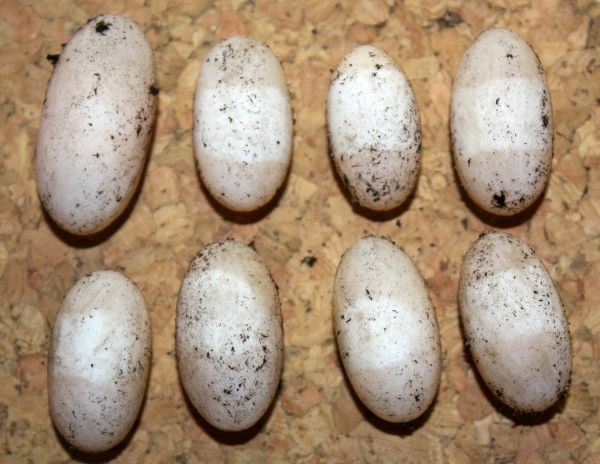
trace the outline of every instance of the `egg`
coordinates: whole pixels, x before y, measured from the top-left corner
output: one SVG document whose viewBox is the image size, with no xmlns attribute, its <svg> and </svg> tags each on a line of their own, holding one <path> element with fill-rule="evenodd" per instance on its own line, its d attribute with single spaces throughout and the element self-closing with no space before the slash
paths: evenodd
<svg viewBox="0 0 600 464">
<path fill-rule="evenodd" d="M 237 36 L 223 41 L 212 49 L 204 61 L 198 78 L 194 107 L 194 127 L 193 132 L 195 153 L 201 177 L 205 185 L 214 198 L 231 210 L 245 212 L 256 210 L 270 201 L 284 182 L 291 159 L 293 123 L 289 93 L 281 64 L 267 46 L 254 38 Z"/>
<path fill-rule="evenodd" d="M 419 171 L 421 146 L 421 131 L 418 107 L 410 83 L 403 72 L 389 55 L 377 47 L 365 45 L 353 50 L 344 57 L 337 67 L 330 85 L 327 103 L 327 119 L 332 158 L 340 177 L 354 200 L 364 207 L 374 210 L 391 210 L 404 202 L 415 186 Z"/>
<path fill-rule="evenodd" d="M 224 240 L 206 246 L 192 261 L 182 283 L 178 298 L 176 320 L 176 337 L 177 359 L 181 382 L 192 404 L 210 424 L 224 431 L 239 431 L 249 428 L 263 416 L 274 398 L 279 383 L 283 361 L 283 334 L 281 308 L 277 288 L 265 263 L 253 248 L 232 240 Z"/>
<path fill-rule="evenodd" d="M 360 400 L 377 416 L 391 422 L 408 422 L 420 416 L 432 403 L 439 385 L 441 370 L 441 349 L 439 332 L 435 311 L 423 279 L 415 265 L 402 249 L 385 238 L 367 237 L 358 241 L 345 252 L 338 267 L 333 286 L 333 321 L 339 350 L 343 364 L 351 384 Z"/>
<path fill-rule="evenodd" d="M 156 105 L 156 89 L 153 53 L 141 29 L 131 21 L 118 15 L 104 15 L 91 20 L 74 34 L 59 55 L 48 57 L 56 64 L 47 88 L 40 124 L 36 150 L 37 184 L 40 198 L 50 217 L 63 229 L 73 234 L 84 235 L 101 231 L 119 216 L 130 202 L 141 177 L 151 137 Z"/>
<path fill-rule="evenodd" d="M 478 370 L 490 390 L 502 401 L 518 411 L 531 412 L 543 411 L 567 394 L 572 366 L 572 349 L 568 323 L 560 298 L 549 274 L 541 261 L 530 247 L 512 235 L 499 232 L 489 232 L 484 234 L 471 246 L 466 255 L 460 272 L 459 291 L 460 314 L 465 336 Z"/>
<path fill-rule="evenodd" d="M 489 212 L 504 216 L 516 214 L 526 209 L 540 196 L 548 180 L 553 152 L 553 118 L 550 92 L 541 63 L 533 49 L 516 33 L 508 29 L 496 28 L 482 33 L 467 50 L 461 62 L 453 85 L 451 105 L 451 132 L 456 170 L 465 189 L 477 205 Z"/>
<path fill-rule="evenodd" d="M 123 440 L 132 427 L 138 415 L 146 389 L 151 357 L 151 326 L 144 299 L 139 289 L 131 280 L 117 272 L 106 270 L 91 273 L 79 280 L 66 296 L 61 306 L 53 327 L 48 366 L 48 392 L 51 415 L 57 430 L 70 445 L 87 452 L 100 452 L 110 449 Z"/>
</svg>

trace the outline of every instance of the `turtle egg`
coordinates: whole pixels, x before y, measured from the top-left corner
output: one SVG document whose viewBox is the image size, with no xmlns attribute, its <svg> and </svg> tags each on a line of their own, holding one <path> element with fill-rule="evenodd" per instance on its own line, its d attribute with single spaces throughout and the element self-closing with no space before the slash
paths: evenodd
<svg viewBox="0 0 600 464">
<path fill-rule="evenodd" d="M 496 28 L 482 33 L 467 50 L 461 62 L 453 85 L 451 105 L 451 132 L 456 170 L 466 191 L 473 200 L 484 210 L 499 215 L 513 215 L 526 209 L 540 196 L 548 180 L 553 152 L 553 119 L 550 92 L 542 66 L 534 50 L 516 33 L 508 29 Z"/>
<path fill-rule="evenodd" d="M 361 206 L 376 210 L 389 210 L 398 206 L 405 201 L 415 186 L 419 170 L 421 146 L 421 131 L 418 107 L 410 83 L 403 72 L 388 54 L 374 46 L 364 45 L 348 53 L 338 65 L 330 85 L 327 103 L 327 119 L 333 160 L 339 175 L 353 197 Z"/>
<path fill-rule="evenodd" d="M 208 245 L 192 261 L 182 283 L 177 304 L 176 325 L 177 360 L 181 382 L 191 402 L 205 419 L 214 426 L 224 431 L 239 431 L 249 428 L 263 416 L 274 398 L 279 383 L 283 361 L 283 334 L 281 308 L 277 288 L 265 263 L 253 248 L 232 240 L 225 240 Z"/>
<path fill-rule="evenodd" d="M 439 330 L 434 308 L 424 281 L 415 265 L 401 248 L 385 238 L 368 237 L 361 239 L 346 251 L 341 260 L 335 277 L 333 291 L 333 311 L 334 327 L 341 357 L 348 377 L 358 397 L 372 412 L 381 418 L 393 422 L 408 422 L 420 416 L 432 403 L 438 388 L 441 372 L 441 350 Z"/>
<path fill-rule="evenodd" d="M 91 234 L 102 230 L 121 214 L 131 200 L 141 177 L 151 137 L 156 105 L 155 71 L 153 53 L 141 29 L 131 21 L 119 15 L 104 15 L 91 20 L 74 34 L 59 55 L 48 56 L 56 64 L 47 88 L 38 135 L 36 154 L 37 183 L 40 198 L 50 217 L 62 228 L 71 233 L 81 235 Z"/>
<path fill-rule="evenodd" d="M 559 295 L 545 266 L 530 247 L 514 236 L 499 232 L 489 232 L 482 235 L 469 249 L 462 265 L 459 282 L 459 294 L 460 314 L 466 340 L 479 372 L 490 390 L 502 401 L 516 410 L 527 412 L 541 412 L 566 395 L 569 385 L 572 363 L 572 349 L 568 323 Z"/>
<path fill-rule="evenodd" d="M 124 439 L 136 420 L 145 394 L 151 358 L 151 332 L 150 321 L 143 296 L 134 282 L 117 272 L 106 270 L 91 273 L 80 279 L 65 297 L 53 327 L 48 366 L 48 392 L 51 416 L 58 431 L 70 445 L 87 452 L 100 452 L 112 448 Z"/>
<path fill-rule="evenodd" d="M 284 182 L 291 159 L 293 125 L 290 98 L 284 73 L 280 62 L 267 46 L 254 38 L 238 36 L 223 41 L 211 50 L 203 63 L 197 83 L 194 111 L 194 148 L 200 174 L 205 185 L 214 198 L 231 210 L 246 212 L 255 210 L 269 202 Z"/>
</svg>

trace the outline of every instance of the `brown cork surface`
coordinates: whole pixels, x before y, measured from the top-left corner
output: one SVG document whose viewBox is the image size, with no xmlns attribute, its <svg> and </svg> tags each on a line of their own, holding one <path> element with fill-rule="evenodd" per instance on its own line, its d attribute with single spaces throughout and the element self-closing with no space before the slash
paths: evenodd
<svg viewBox="0 0 600 464">
<path fill-rule="evenodd" d="M 80 461 L 159 462 L 437 462 L 600 463 L 600 111 L 600 4 L 592 0 L 304 0 L 219 0 L 3 0 L 0 9 L 0 460 L 11 463 Z M 87 19 L 102 13 L 122 13 L 142 26 L 155 52 L 160 93 L 156 130 L 143 181 L 127 212 L 105 232 L 90 238 L 77 238 L 58 230 L 41 207 L 35 182 L 34 151 L 46 85 L 53 68 L 45 56 L 60 53 L 61 47 Z M 271 408 L 256 427 L 244 433 L 224 433 L 211 428 L 192 408 L 179 382 L 174 351 L 175 309 L 178 289 L 191 259 L 204 244 L 227 237 L 254 242 L 279 287 L 284 320 L 285 358 L 281 386 Z M 513 219 L 493 218 L 479 211 L 458 186 L 451 159 L 448 122 L 452 81 L 463 53 L 479 33 L 493 26 L 511 27 L 531 43 L 542 61 L 551 90 L 555 121 L 555 153 L 548 187 L 533 209 Z M 331 290 L 336 267 L 345 248 L 367 234 L 388 236 L 407 251 L 427 282 L 439 321 L 443 352 L 443 370 L 437 399 L 424 416 L 409 425 L 388 424 L 370 415 L 350 389 L 339 359 L 331 322 Z M 490 227 L 517 235 L 535 249 L 555 281 L 569 319 L 574 351 L 572 382 L 568 397 L 542 415 L 520 417 L 501 405 L 484 385 L 464 347 L 458 319 L 457 282 L 463 255 L 479 234 Z M 46 367 L 51 328 L 64 295 L 83 274 L 100 269 L 119 270 L 138 284 L 149 306 L 153 333 L 153 361 L 146 398 L 138 421 L 122 446 L 96 457 L 71 450 L 53 428 L 48 408 Z M 191 134 L 194 87 L 203 58 L 220 39 L 244 33 L 266 42 L 283 64 L 291 93 L 295 121 L 292 166 L 283 190 L 274 202 L 255 214 L 233 214 L 216 205 L 198 179 L 193 155 Z M 330 163 L 324 112 L 331 71 L 349 50 L 366 42 L 381 47 L 402 66 L 412 84 L 420 110 L 423 133 L 422 168 L 415 193 L 404 206 L 389 214 L 373 214 L 352 205 Z"/>
</svg>

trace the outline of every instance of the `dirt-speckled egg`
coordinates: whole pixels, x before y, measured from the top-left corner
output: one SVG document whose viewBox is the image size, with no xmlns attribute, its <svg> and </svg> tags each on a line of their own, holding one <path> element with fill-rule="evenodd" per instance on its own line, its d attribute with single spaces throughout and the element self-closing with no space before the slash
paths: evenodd
<svg viewBox="0 0 600 464">
<path fill-rule="evenodd" d="M 180 288 L 176 319 L 176 346 L 180 379 L 191 402 L 205 419 L 214 426 L 224 431 L 239 431 L 249 428 L 261 418 L 274 398 L 279 383 L 283 361 L 283 334 L 281 308 L 277 288 L 265 263 L 253 248 L 230 239 L 209 244 L 192 261 Z"/>
<path fill-rule="evenodd" d="M 327 119 L 333 160 L 339 175 L 354 199 L 362 206 L 375 210 L 388 210 L 398 206 L 405 200 L 414 188 L 419 172 L 421 146 L 421 133 L 419 113 L 412 87 L 405 75 L 389 55 L 377 47 L 365 45 L 352 50 L 341 60 L 330 85 L 327 103 Z"/>
<path fill-rule="evenodd" d="M 137 418 L 146 389 L 151 356 L 151 330 L 150 321 L 143 296 L 134 282 L 117 272 L 107 270 L 90 273 L 78 281 L 65 297 L 53 327 L 48 366 L 48 392 L 51 416 L 57 429 L 69 444 L 86 452 L 100 452 L 111 448 L 119 443 L 127 435 Z"/>
<path fill-rule="evenodd" d="M 264 205 L 273 198 L 285 179 L 291 158 L 293 124 L 290 99 L 286 80 L 280 62 L 267 46 L 254 38 L 238 36 L 225 40 L 212 49 L 203 63 L 197 83 L 194 111 L 194 147 L 201 178 L 213 197 L 228 208 L 237 211 L 253 211 Z"/>
<path fill-rule="evenodd" d="M 453 85 L 451 107 L 451 131 L 456 169 L 465 189 L 473 200 L 485 210 L 500 215 L 512 215 L 527 209 L 539 196 L 545 187 L 549 174 L 553 152 L 553 119 L 550 93 L 543 68 L 534 50 L 515 32 L 501 27 L 483 32 L 469 48 L 461 62 Z"/>
<path fill-rule="evenodd" d="M 435 311 L 423 279 L 415 265 L 402 249 L 385 238 L 368 237 L 360 240 L 347 250 L 341 260 L 335 277 L 333 291 L 333 312 L 334 326 L 340 353 L 347 375 L 358 397 L 372 412 L 381 418 L 393 422 L 407 422 L 420 416 L 433 401 L 439 384 L 441 371 L 441 349 L 439 332 Z"/>
<path fill-rule="evenodd" d="M 466 339 L 479 372 L 492 392 L 502 401 L 516 410 L 527 412 L 538 412 L 544 410 L 566 395 L 569 385 L 572 363 L 572 349 L 568 323 L 559 295 L 546 268 L 530 247 L 514 236 L 498 232 L 489 232 L 482 235 L 469 249 L 462 265 L 459 284 L 460 313 Z"/>
<path fill-rule="evenodd" d="M 103 15 L 90 21 L 76 32 L 59 55 L 48 57 L 56 64 L 48 85 L 39 129 L 36 153 L 37 180 L 39 195 L 46 210 L 57 224 L 70 233 L 82 235 L 95 233 L 103 229 L 122 213 L 133 196 L 142 174 L 152 130 L 158 90 L 155 85 L 154 55 L 141 29 L 131 21 L 118 15 Z"/>
</svg>

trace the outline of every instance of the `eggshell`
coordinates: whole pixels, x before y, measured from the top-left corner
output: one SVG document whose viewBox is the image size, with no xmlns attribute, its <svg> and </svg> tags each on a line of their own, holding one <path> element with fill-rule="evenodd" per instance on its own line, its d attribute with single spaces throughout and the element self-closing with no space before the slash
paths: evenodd
<svg viewBox="0 0 600 464">
<path fill-rule="evenodd" d="M 283 360 L 283 335 L 281 311 L 277 288 L 264 261 L 253 249 L 233 240 L 225 240 L 208 245 L 193 260 L 182 283 L 177 306 L 176 329 L 177 359 L 181 381 L 190 400 L 203 417 L 213 426 L 226 431 L 239 431 L 249 428 L 261 418 L 274 398 L 279 383 Z"/>
<path fill-rule="evenodd" d="M 421 415 L 433 401 L 440 381 L 441 363 L 441 348 L 438 326 L 433 305 L 424 282 L 418 270 L 403 250 L 387 239 L 368 237 L 358 241 L 343 255 L 336 274 L 333 289 L 333 320 L 340 354 L 348 377 L 358 397 L 372 412 L 381 418 L 393 422 L 407 422 Z"/>
<path fill-rule="evenodd" d="M 572 350 L 568 322 L 557 291 L 547 270 L 531 248 L 519 239 L 506 233 L 490 232 L 481 236 L 469 249 L 462 265 L 459 284 L 460 313 L 466 339 L 479 372 L 492 392 L 502 401 L 516 410 L 528 412 L 538 412 L 546 409 L 567 393 L 572 365 Z"/>
<path fill-rule="evenodd" d="M 49 354 L 48 375 L 48 393 L 52 418 L 57 429 L 68 443 L 86 452 L 100 452 L 111 448 L 119 443 L 129 432 L 138 415 L 146 389 L 151 356 L 151 332 L 150 321 L 143 296 L 135 284 L 128 278 L 116 272 L 106 270 L 91 273 L 79 280 L 66 296 L 54 324 Z"/>
<path fill-rule="evenodd" d="M 199 170 L 204 183 L 214 198 L 227 207 L 236 211 L 252 211 L 264 205 L 273 198 L 285 179 L 291 158 L 293 124 L 290 100 L 284 73 L 279 61 L 266 45 L 256 39 L 248 37 L 233 37 L 220 43 L 212 49 L 203 63 L 197 83 L 194 111 L 194 147 Z"/>
<path fill-rule="evenodd" d="M 500 215 L 511 215 L 521 212 L 533 203 L 543 191 L 549 175 L 553 151 L 553 119 L 550 92 L 541 63 L 534 51 L 519 35 L 508 29 L 496 28 L 482 33 L 468 49 L 459 67 L 453 86 L 451 106 L 451 129 L 456 169 L 464 187 L 472 199 L 485 210 Z"/>
<path fill-rule="evenodd" d="M 338 173 L 354 199 L 362 206 L 375 210 L 388 210 L 398 206 L 408 197 L 415 185 L 419 171 L 421 144 L 421 131 L 418 107 L 410 83 L 403 72 L 388 54 L 375 46 L 365 45 L 353 50 L 342 59 L 336 70 L 330 86 L 327 103 L 327 117 L 332 155 Z"/>
<path fill-rule="evenodd" d="M 121 16 L 103 15 L 92 20 L 78 30 L 65 46 L 57 60 L 48 86 L 39 129 L 36 154 L 37 184 L 40 197 L 47 212 L 58 225 L 70 233 L 83 235 L 98 232 L 110 224 L 126 207 L 133 195 L 140 179 L 151 136 L 156 104 L 155 70 L 152 51 L 142 31 L 135 23 Z"/>
</svg>

